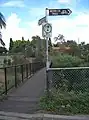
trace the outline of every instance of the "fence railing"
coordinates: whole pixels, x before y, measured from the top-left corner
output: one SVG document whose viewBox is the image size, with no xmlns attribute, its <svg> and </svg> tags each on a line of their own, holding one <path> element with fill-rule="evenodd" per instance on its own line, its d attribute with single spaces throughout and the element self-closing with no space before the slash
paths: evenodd
<svg viewBox="0 0 89 120">
<path fill-rule="evenodd" d="M 19 65 L 13 66 L 8 67 L 0 68 L 0 95 L 5 94 L 6 94 L 9 92 L 7 91 L 14 87 L 18 87 L 19 84 L 23 82 L 37 71 L 44 67 L 45 65 L 45 64 L 41 62 L 36 62 L 38 63 L 32 63 Z"/>
<path fill-rule="evenodd" d="M 47 72 L 47 90 L 50 91 L 48 90 L 53 91 L 55 88 L 55 90 L 66 91 L 71 92 L 69 91 L 80 92 L 84 92 L 89 91 L 89 67 L 76 67 L 72 68 L 49 68 Z"/>
</svg>

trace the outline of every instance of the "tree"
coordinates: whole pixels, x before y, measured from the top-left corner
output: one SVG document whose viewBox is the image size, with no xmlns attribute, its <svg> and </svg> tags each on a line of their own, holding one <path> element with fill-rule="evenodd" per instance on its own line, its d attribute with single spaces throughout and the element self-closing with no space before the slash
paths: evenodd
<svg viewBox="0 0 89 120">
<path fill-rule="evenodd" d="M 50 37 L 48 43 L 51 48 L 52 46 L 52 44 L 51 39 Z"/>
<path fill-rule="evenodd" d="M 13 46 L 11 52 L 16 53 L 22 53 L 22 54 L 26 56 L 24 57 L 35 57 L 35 58 L 39 56 L 39 57 L 43 59 L 44 55 L 45 57 L 46 44 L 46 40 L 44 39 L 42 39 L 38 36 L 33 36 L 32 39 L 32 41 L 29 41 L 29 39 L 27 40 L 19 40 L 13 41 Z M 11 47 L 10 48 L 11 50 Z"/>
<path fill-rule="evenodd" d="M 0 53 L 2 54 L 3 53 L 7 53 L 7 49 L 4 47 L 0 47 Z"/>
<path fill-rule="evenodd" d="M 41 38 L 40 37 L 36 35 L 37 36 L 33 36 L 32 39 L 32 43 L 33 41 L 35 45 L 38 50 L 40 49 L 41 45 Z"/>
<path fill-rule="evenodd" d="M 58 41 L 60 42 L 58 43 L 62 43 L 65 42 L 64 36 L 61 34 L 60 34 L 56 37 L 54 37 L 55 42 Z"/>
<path fill-rule="evenodd" d="M 48 45 L 49 45 L 48 50 L 50 52 L 52 48 L 52 45 L 51 38 L 49 38 Z"/>
<path fill-rule="evenodd" d="M 10 52 L 14 46 L 14 43 L 11 37 L 10 39 L 9 50 Z"/>
<path fill-rule="evenodd" d="M 24 53 L 26 44 L 27 44 L 27 41 L 23 40 L 25 41 L 19 40 L 15 40 L 17 41 L 14 41 L 13 45 L 14 43 L 14 45 L 12 49 L 12 52 L 15 53 L 21 52 Z"/>
<path fill-rule="evenodd" d="M 29 40 L 25 41 L 27 40 L 15 40 L 17 41 L 13 41 L 13 46 L 11 52 L 16 53 L 21 53 L 25 55 L 25 57 L 35 56 L 32 54 L 35 53 L 32 48 L 33 48 L 33 46 Z"/>
<path fill-rule="evenodd" d="M 10 65 L 11 65 L 11 59 L 8 59 L 7 64 Z"/>
<path fill-rule="evenodd" d="M 88 51 L 87 47 L 89 46 L 85 45 L 85 42 L 81 42 L 78 46 L 80 50 L 80 55 L 83 59 L 85 57 L 86 53 L 87 49 Z"/>
<path fill-rule="evenodd" d="M 1 28 L 6 28 L 6 22 L 5 18 L 1 12 L 0 13 L 0 28 L 3 29 Z M 3 40 L 2 39 L 2 35 L 0 31 L 0 41 L 3 46 L 5 46 L 5 44 Z"/>
<path fill-rule="evenodd" d="M 7 64 L 7 60 L 6 57 L 3 61 L 3 64 L 6 65 Z"/>
<path fill-rule="evenodd" d="M 22 37 L 22 40 L 24 40 L 24 37 Z"/>
<path fill-rule="evenodd" d="M 25 55 L 26 57 L 30 57 L 34 56 L 33 53 L 32 47 L 30 45 L 26 45 L 25 51 Z"/>
<path fill-rule="evenodd" d="M 46 48 L 46 40 L 44 39 L 42 39 L 38 36 L 33 36 L 32 38 L 31 45 L 32 49 L 35 54 L 35 56 L 38 60 L 38 55 L 40 60 L 45 58 Z"/>
<path fill-rule="evenodd" d="M 37 57 L 41 49 L 41 38 L 40 37 L 36 35 L 37 36 L 33 36 L 32 39 L 31 43 L 34 48 L 36 55 Z"/>
<path fill-rule="evenodd" d="M 54 47 L 59 47 L 58 42 L 57 44 L 53 44 Z"/>
</svg>

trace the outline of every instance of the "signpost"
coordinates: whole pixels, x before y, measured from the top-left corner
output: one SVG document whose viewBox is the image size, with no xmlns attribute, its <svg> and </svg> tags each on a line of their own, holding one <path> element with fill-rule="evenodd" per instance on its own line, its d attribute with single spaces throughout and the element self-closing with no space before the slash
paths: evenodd
<svg viewBox="0 0 89 120">
<path fill-rule="evenodd" d="M 42 18 L 38 21 L 38 25 L 42 25 L 42 35 L 45 39 L 46 37 L 46 63 L 47 71 L 49 67 L 48 56 L 48 41 L 50 37 L 51 39 L 52 33 L 52 25 L 48 23 L 47 15 L 48 16 L 49 15 L 50 16 L 56 16 L 65 15 L 69 15 L 73 12 L 68 8 L 69 9 L 50 9 L 46 8 L 45 11 L 45 17 Z M 48 11 L 48 15 L 47 14 Z"/>
<path fill-rule="evenodd" d="M 47 87 L 47 92 L 49 97 L 49 86 L 48 82 L 49 84 L 48 79 L 48 70 L 49 66 L 48 55 L 48 41 L 50 37 L 51 39 L 52 31 L 52 25 L 48 23 L 48 21 L 47 17 L 49 15 L 50 16 L 54 16 L 65 15 L 69 15 L 73 12 L 69 9 L 50 9 L 46 8 L 45 11 L 45 17 L 41 18 L 38 22 L 38 25 L 42 25 L 42 35 L 45 39 L 46 37 L 46 73 Z M 47 12 L 49 12 L 49 13 L 47 16 Z"/>
</svg>

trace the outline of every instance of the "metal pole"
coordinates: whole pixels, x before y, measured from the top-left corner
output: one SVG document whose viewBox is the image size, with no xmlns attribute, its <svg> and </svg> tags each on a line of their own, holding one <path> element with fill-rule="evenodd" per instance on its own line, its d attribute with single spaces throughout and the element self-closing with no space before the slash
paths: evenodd
<svg viewBox="0 0 89 120">
<path fill-rule="evenodd" d="M 47 95 L 49 99 L 49 85 L 48 72 L 49 65 L 48 56 L 48 41 L 49 39 L 46 35 L 46 85 Z M 47 9 L 46 7 L 45 13 L 46 19 L 46 23 L 48 23 L 47 14 L 48 7 Z"/>
<path fill-rule="evenodd" d="M 46 67 L 47 71 L 49 67 L 48 56 L 48 39 L 49 39 L 46 35 Z M 47 14 L 48 7 L 47 9 L 46 7 L 45 13 L 46 19 L 47 24 L 48 23 Z"/>
</svg>

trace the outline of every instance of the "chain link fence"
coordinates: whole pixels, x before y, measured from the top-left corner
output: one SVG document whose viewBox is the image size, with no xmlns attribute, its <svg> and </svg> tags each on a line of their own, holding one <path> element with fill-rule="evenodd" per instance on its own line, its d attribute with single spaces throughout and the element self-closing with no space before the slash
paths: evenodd
<svg viewBox="0 0 89 120">
<path fill-rule="evenodd" d="M 84 92 L 89 91 L 89 67 L 75 67 L 73 68 L 49 68 L 48 73 L 47 71 L 48 75 L 47 86 L 48 88 L 47 89 L 52 91 L 53 90 L 55 89 L 56 90 L 68 91 L 68 92 L 72 91 L 77 92 Z"/>
</svg>

